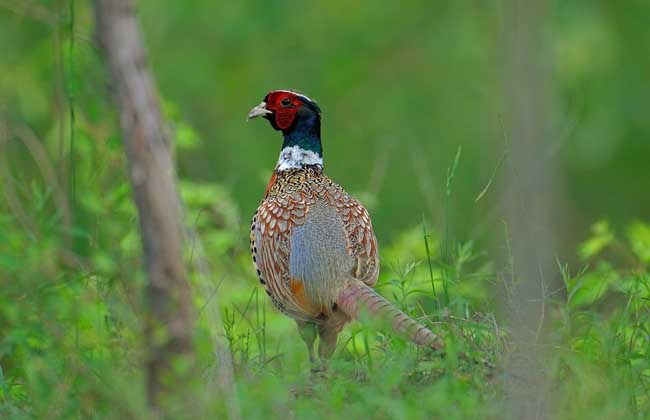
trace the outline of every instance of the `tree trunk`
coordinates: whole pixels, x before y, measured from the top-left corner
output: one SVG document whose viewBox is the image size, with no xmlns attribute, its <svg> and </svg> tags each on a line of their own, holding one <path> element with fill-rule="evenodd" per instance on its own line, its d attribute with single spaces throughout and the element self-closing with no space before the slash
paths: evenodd
<svg viewBox="0 0 650 420">
<path fill-rule="evenodd" d="M 503 33 L 504 69 L 505 124 L 510 142 L 508 194 L 504 204 L 511 251 L 508 260 L 510 283 L 506 309 L 511 327 L 511 351 L 506 369 L 506 378 L 510 415 L 516 419 L 536 419 L 549 417 L 550 408 L 548 398 L 548 378 L 544 369 L 547 350 L 545 335 L 547 290 L 553 290 L 557 284 L 557 267 L 554 257 L 559 217 L 555 217 L 558 200 L 556 173 L 552 159 L 547 158 L 550 141 L 549 107 L 552 89 L 544 40 L 545 0 L 507 0 L 503 3 L 504 9 Z"/>
<path fill-rule="evenodd" d="M 119 113 L 128 163 L 129 175 L 138 212 L 142 240 L 144 268 L 148 277 L 147 297 L 149 309 L 146 322 L 147 368 L 147 390 L 150 403 L 156 411 L 160 410 L 160 397 L 164 390 L 164 384 L 180 384 L 184 382 L 172 368 L 178 357 L 192 357 L 193 312 L 190 291 L 183 262 L 183 220 L 176 185 L 176 178 L 170 151 L 171 145 L 163 123 L 155 86 L 148 67 L 146 54 L 131 0 L 95 0 L 96 32 L 111 73 Z"/>
</svg>

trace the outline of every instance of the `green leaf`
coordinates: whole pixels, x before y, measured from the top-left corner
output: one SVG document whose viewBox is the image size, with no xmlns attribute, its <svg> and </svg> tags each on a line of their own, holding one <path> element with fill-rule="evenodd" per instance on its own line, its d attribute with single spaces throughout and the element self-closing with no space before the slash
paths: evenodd
<svg viewBox="0 0 650 420">
<path fill-rule="evenodd" d="M 592 226 L 591 231 L 591 237 L 581 244 L 578 249 L 578 254 L 582 260 L 590 259 L 596 256 L 614 240 L 614 235 L 607 221 L 599 221 Z"/>
<path fill-rule="evenodd" d="M 635 222 L 628 228 L 627 233 L 628 241 L 633 252 L 643 264 L 650 264 L 650 224 L 649 224 L 638 221 Z"/>
</svg>

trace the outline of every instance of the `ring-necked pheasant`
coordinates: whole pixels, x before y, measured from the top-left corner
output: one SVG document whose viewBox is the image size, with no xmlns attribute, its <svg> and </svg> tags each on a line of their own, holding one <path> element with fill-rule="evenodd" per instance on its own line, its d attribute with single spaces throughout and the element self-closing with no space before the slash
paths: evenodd
<svg viewBox="0 0 650 420">
<path fill-rule="evenodd" d="M 261 283 L 277 308 L 296 320 L 301 335 L 306 344 L 312 364 L 316 362 L 313 347 L 317 334 L 320 338 L 319 349 L 320 360 L 324 363 L 334 351 L 338 334 L 346 323 L 358 316 L 361 308 L 365 308 L 369 314 L 391 320 L 394 328 L 417 344 L 440 349 L 444 344 L 439 337 L 392 305 L 372 289 L 377 280 L 379 269 L 378 247 L 368 212 L 362 205 L 324 174 L 320 130 L 320 109 L 316 103 L 305 95 L 289 90 L 276 90 L 268 93 L 262 102 L 249 112 L 248 119 L 262 116 L 268 120 L 274 129 L 282 131 L 284 139 L 278 162 L 272 175 L 263 199 L 252 220 L 250 235 L 252 257 Z"/>
</svg>

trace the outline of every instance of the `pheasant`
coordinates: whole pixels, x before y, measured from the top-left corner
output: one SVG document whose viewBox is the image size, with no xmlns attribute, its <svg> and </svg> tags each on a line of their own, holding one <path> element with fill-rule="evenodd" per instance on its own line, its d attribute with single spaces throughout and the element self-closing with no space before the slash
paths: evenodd
<svg viewBox="0 0 650 420">
<path fill-rule="evenodd" d="M 260 282 L 276 307 L 282 312 L 295 319 L 301 337 L 305 341 L 312 366 L 316 366 L 314 346 L 317 335 L 319 339 L 318 355 L 323 368 L 335 349 L 338 335 L 347 322 L 359 316 L 362 308 L 372 316 L 390 320 L 395 329 L 415 343 L 439 350 L 443 345 L 441 338 L 396 308 L 373 290 L 379 274 L 378 246 L 369 215 L 364 206 L 324 174 L 320 127 L 321 111 L 315 101 L 300 93 L 290 90 L 275 90 L 268 93 L 262 102 L 249 112 L 248 120 L 258 117 L 266 118 L 275 130 L 282 131 L 284 139 L 279 158 L 263 198 L 252 219 L 250 234 L 252 259 Z"/>
</svg>

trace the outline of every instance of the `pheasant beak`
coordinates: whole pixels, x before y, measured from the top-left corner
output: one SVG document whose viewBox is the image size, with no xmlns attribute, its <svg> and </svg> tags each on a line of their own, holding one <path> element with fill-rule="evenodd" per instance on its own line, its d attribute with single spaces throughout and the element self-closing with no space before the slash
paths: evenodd
<svg viewBox="0 0 650 420">
<path fill-rule="evenodd" d="M 263 101 L 258 105 L 251 109 L 249 113 L 248 112 L 247 120 L 250 120 L 257 117 L 272 114 L 272 111 L 268 110 L 266 107 L 267 103 Z"/>
</svg>

